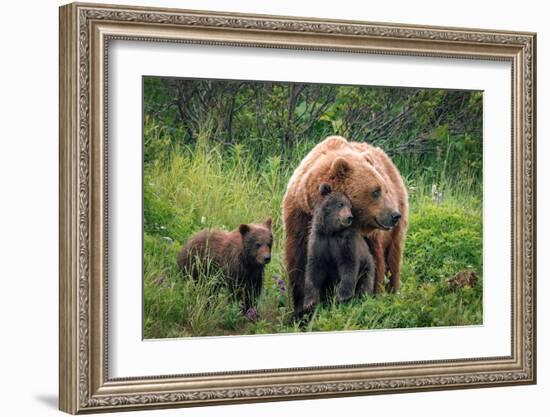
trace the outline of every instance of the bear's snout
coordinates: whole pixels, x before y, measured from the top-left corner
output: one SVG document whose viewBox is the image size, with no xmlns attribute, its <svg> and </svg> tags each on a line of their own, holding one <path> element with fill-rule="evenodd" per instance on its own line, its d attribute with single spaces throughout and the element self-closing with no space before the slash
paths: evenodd
<svg viewBox="0 0 550 417">
<path fill-rule="evenodd" d="M 342 225 L 347 227 L 351 225 L 353 220 L 353 217 L 350 213 L 350 215 L 343 218 L 342 219 Z"/>
<path fill-rule="evenodd" d="M 375 222 L 377 227 L 384 230 L 389 230 L 395 226 L 396 226 L 399 221 L 402 217 L 400 212 L 396 211 L 391 211 L 384 216 L 379 217 L 375 217 Z"/>
<path fill-rule="evenodd" d="M 271 259 L 271 252 L 267 246 L 264 247 L 266 248 L 261 248 L 256 254 L 256 262 L 260 265 L 265 265 L 269 263 Z"/>
<path fill-rule="evenodd" d="M 350 207 L 344 207 L 344 208 L 340 210 L 339 215 L 340 219 L 340 223 L 344 226 L 347 227 L 351 225 L 353 220 L 353 215 Z"/>
<path fill-rule="evenodd" d="M 401 217 L 401 214 L 398 212 L 393 212 L 391 215 L 391 220 L 392 226 L 395 226 L 397 224 Z"/>
</svg>

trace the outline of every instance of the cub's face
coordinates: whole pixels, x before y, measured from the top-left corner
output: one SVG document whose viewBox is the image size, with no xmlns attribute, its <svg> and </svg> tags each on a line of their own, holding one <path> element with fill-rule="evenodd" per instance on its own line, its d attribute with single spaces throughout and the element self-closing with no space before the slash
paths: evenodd
<svg viewBox="0 0 550 417">
<path fill-rule="evenodd" d="M 270 217 L 265 223 L 257 224 L 241 224 L 239 227 L 243 242 L 243 250 L 248 263 L 263 266 L 270 262 L 271 258 L 271 252 L 273 240 L 271 229 L 272 221 Z"/>
<path fill-rule="evenodd" d="M 334 233 L 351 226 L 353 219 L 351 201 L 347 198 L 345 194 L 338 192 L 333 192 L 329 184 L 323 183 L 320 187 L 320 193 L 322 198 L 319 215 L 323 217 L 322 221 L 325 231 L 329 233 Z"/>
</svg>

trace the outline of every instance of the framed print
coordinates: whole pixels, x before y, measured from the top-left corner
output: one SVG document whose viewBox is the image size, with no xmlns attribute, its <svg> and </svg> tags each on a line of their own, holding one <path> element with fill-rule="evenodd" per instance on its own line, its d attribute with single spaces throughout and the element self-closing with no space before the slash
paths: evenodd
<svg viewBox="0 0 550 417">
<path fill-rule="evenodd" d="M 114 411 L 524 384 L 536 382 L 536 211 L 535 128 L 536 35 L 531 33 L 373 23 L 74 3 L 60 8 L 60 409 L 70 413 Z"/>
</svg>

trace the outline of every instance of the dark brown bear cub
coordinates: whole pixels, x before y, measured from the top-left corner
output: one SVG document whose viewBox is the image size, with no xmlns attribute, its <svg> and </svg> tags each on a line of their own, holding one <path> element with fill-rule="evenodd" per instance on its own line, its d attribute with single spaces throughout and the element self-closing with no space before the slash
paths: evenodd
<svg viewBox="0 0 550 417">
<path fill-rule="evenodd" d="M 239 299 L 244 312 L 255 306 L 255 302 L 262 289 L 264 268 L 271 258 L 271 250 L 273 239 L 271 229 L 272 222 L 270 217 L 264 224 L 241 224 L 236 230 L 229 232 L 218 230 L 203 230 L 191 237 L 178 254 L 177 261 L 182 271 L 191 274 L 195 280 L 198 280 L 200 267 L 207 265 L 211 268 L 222 272 L 229 290 Z"/>
<path fill-rule="evenodd" d="M 374 261 L 364 238 L 353 224 L 352 206 L 350 200 L 341 192 L 332 192 L 330 185 L 323 183 L 320 187 L 321 200 L 316 206 L 313 211 L 312 225 L 308 239 L 304 310 L 309 311 L 320 300 L 325 301 L 331 293 L 335 291 L 337 302 L 343 302 L 349 300 L 356 294 L 361 296 L 364 292 L 373 293 L 374 289 Z"/>
</svg>

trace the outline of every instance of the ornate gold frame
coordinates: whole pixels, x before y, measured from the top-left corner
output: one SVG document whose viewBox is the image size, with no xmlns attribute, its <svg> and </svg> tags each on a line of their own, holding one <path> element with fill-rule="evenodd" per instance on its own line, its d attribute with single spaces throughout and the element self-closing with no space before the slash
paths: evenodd
<svg viewBox="0 0 550 417">
<path fill-rule="evenodd" d="M 536 34 L 526 33 L 298 18 L 86 4 L 69 4 L 60 8 L 60 341 L 60 410 L 73 413 L 298 399 L 536 383 L 536 297 L 535 277 L 536 273 L 535 78 Z M 129 39 L 333 51 L 373 52 L 386 54 L 465 58 L 509 61 L 512 65 L 512 232 L 512 355 L 507 357 L 413 363 L 294 369 L 131 379 L 109 379 L 107 373 L 107 349 L 106 210 L 108 202 L 105 162 L 106 154 L 106 52 L 110 39 Z"/>
</svg>

